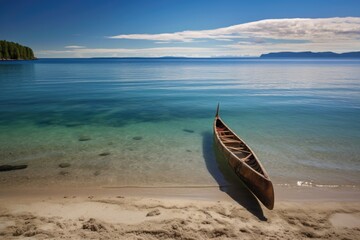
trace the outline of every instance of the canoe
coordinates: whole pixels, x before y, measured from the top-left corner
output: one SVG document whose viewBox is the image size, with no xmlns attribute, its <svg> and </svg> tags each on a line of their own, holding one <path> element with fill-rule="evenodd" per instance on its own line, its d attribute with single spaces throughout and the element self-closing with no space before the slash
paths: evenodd
<svg viewBox="0 0 360 240">
<path fill-rule="evenodd" d="M 264 206 L 271 210 L 274 208 L 274 192 L 273 185 L 266 171 L 255 154 L 248 145 L 227 126 L 219 116 L 219 105 L 218 105 L 213 127 L 215 143 L 218 148 L 228 163 L 235 173 L 251 192 L 262 202 Z"/>
</svg>

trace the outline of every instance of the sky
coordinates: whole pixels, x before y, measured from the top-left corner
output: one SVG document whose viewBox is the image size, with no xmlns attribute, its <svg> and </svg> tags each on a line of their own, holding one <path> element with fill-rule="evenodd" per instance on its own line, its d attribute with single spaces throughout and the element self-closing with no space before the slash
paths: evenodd
<svg viewBox="0 0 360 240">
<path fill-rule="evenodd" d="M 339 52 L 360 51 L 360 0 L 248 0 L 116 0 L 0 0 L 0 39 L 19 43 L 31 47 L 38 58 L 75 57 L 151 57 L 172 56 L 195 57 L 235 57 L 258 56 L 264 53 L 286 51 L 312 51 L 316 52 L 327 51 Z"/>
</svg>

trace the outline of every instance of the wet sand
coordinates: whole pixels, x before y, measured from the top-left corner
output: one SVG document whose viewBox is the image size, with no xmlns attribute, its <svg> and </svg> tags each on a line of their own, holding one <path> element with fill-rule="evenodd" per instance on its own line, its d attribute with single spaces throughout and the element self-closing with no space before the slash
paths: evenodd
<svg viewBox="0 0 360 240">
<path fill-rule="evenodd" d="M 115 187 L 84 188 L 54 188 L 48 189 L 14 188 L 0 189 L 0 236 L 6 239 L 20 239 L 26 237 L 33 237 L 33 239 L 194 239 L 305 239 L 309 238 L 320 239 L 356 239 L 360 234 L 360 191 L 356 189 L 332 189 L 276 187 L 276 198 L 275 209 L 270 211 L 265 208 L 250 194 L 244 190 L 238 191 L 235 195 L 231 189 L 221 189 L 214 187 L 166 188 Z"/>
</svg>

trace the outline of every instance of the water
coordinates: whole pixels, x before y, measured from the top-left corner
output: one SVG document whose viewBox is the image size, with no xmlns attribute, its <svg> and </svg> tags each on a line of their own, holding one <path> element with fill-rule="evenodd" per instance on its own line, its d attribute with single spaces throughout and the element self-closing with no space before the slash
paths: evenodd
<svg viewBox="0 0 360 240">
<path fill-rule="evenodd" d="M 306 185 L 360 185 L 360 60 L 247 60 L 225 59 L 43 59 L 29 62 L 0 62 L 0 164 L 28 164 L 28 169 L 0 173 L 0 185 L 52 185 L 132 186 L 203 185 L 226 184 L 225 180 L 215 176 L 217 172 L 212 143 L 212 125 L 217 103 L 221 104 L 221 115 L 225 122 L 249 144 L 259 157 L 275 184 Z M 59 168 L 59 163 L 71 163 L 69 168 Z"/>
</svg>

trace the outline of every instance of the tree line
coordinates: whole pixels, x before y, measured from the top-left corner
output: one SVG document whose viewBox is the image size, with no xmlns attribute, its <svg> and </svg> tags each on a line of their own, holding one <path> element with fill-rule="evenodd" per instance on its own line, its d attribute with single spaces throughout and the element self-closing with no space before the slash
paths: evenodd
<svg viewBox="0 0 360 240">
<path fill-rule="evenodd" d="M 20 44 L 13 42 L 9 42 L 4 40 L 0 40 L 0 60 L 31 60 L 36 59 L 35 57 L 32 49 L 28 47 L 20 45 Z"/>
</svg>

